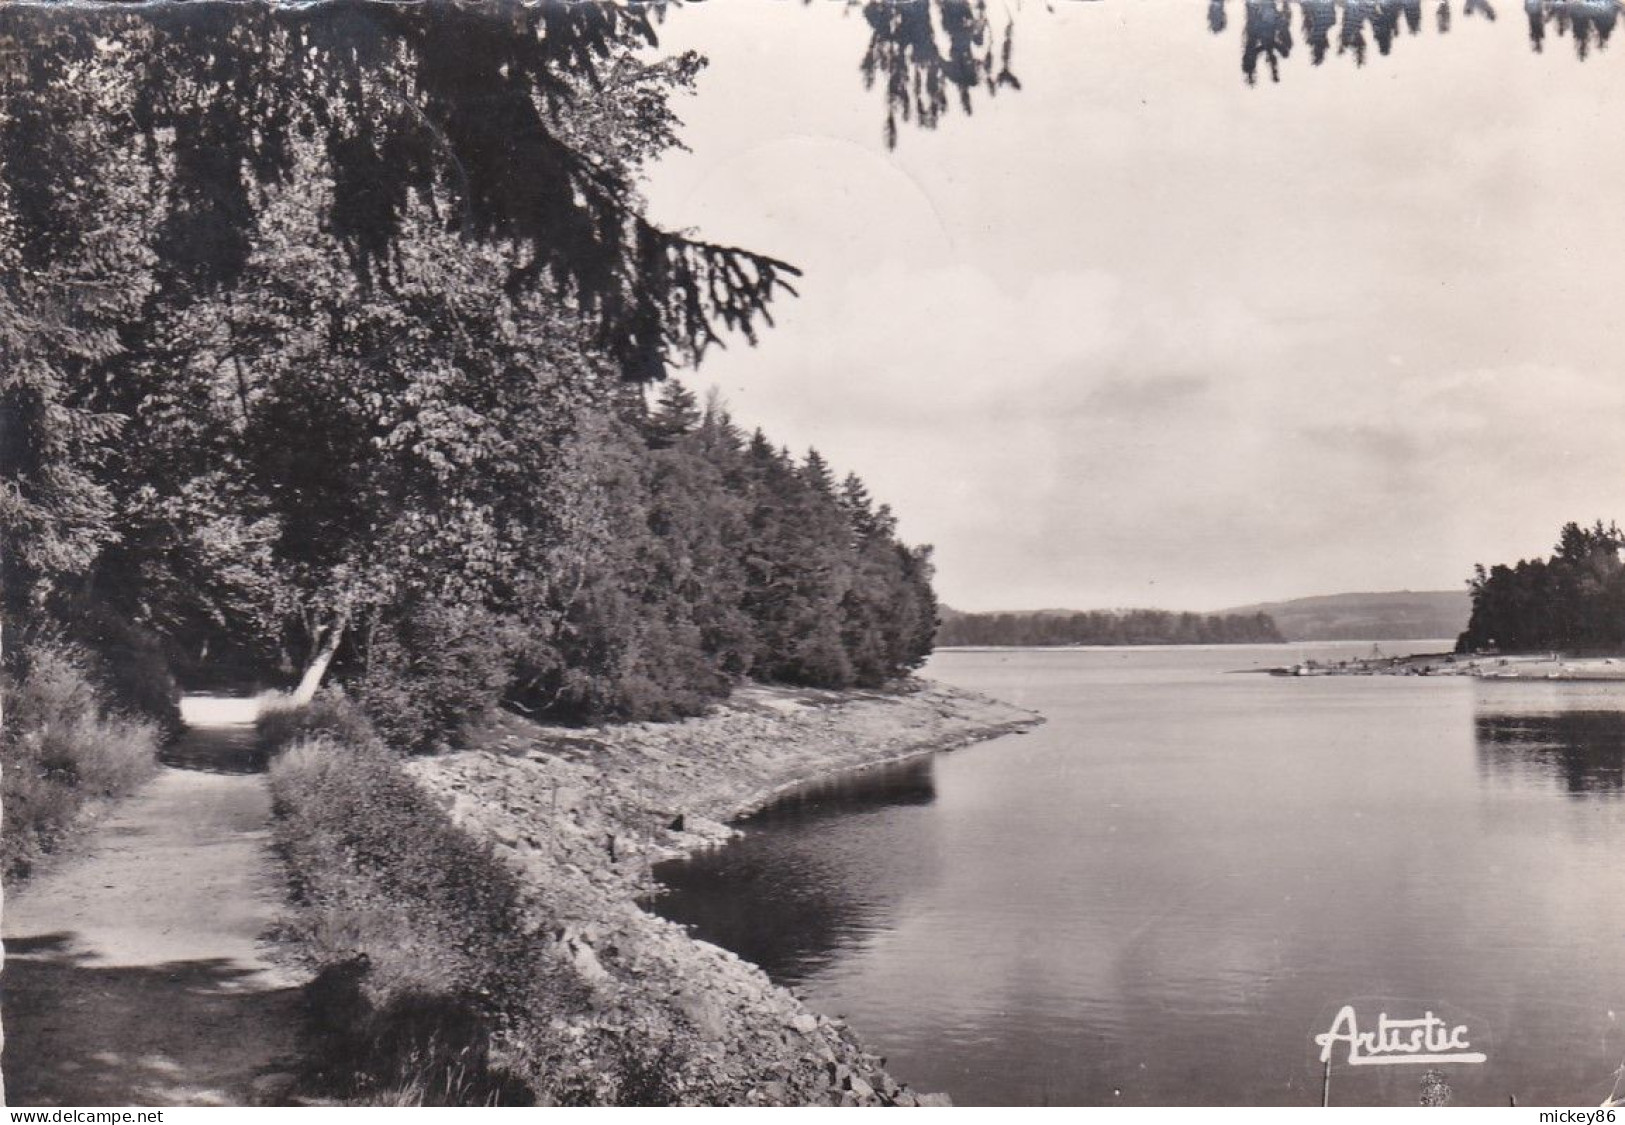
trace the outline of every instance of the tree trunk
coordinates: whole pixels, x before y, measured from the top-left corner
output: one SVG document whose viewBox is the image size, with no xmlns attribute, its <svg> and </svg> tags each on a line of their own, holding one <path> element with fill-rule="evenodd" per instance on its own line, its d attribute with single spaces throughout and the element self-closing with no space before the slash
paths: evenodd
<svg viewBox="0 0 1625 1125">
<path fill-rule="evenodd" d="M 310 703 L 319 688 L 343 637 L 347 618 L 342 615 L 320 633 L 316 650 L 292 695 L 293 702 L 302 705 Z"/>
</svg>

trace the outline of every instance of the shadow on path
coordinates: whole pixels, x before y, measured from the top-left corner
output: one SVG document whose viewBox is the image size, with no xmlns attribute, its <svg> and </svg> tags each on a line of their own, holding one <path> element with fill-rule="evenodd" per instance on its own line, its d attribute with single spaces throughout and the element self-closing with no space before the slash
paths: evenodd
<svg viewBox="0 0 1625 1125">
<path fill-rule="evenodd" d="M 233 726 L 217 728 L 190 728 L 159 753 L 160 764 L 177 769 L 219 774 L 238 775 L 263 773 L 266 767 L 258 752 L 254 728 Z"/>
<path fill-rule="evenodd" d="M 164 765 L 179 769 L 222 774 L 246 774 L 264 772 L 265 765 L 258 752 L 254 725 L 259 712 L 259 700 L 251 697 L 209 696 L 187 696 L 180 707 L 187 729 L 160 753 L 159 761 Z"/>
<path fill-rule="evenodd" d="M 70 934 L 57 933 L 8 940 L 5 972 L 6 1068 L 9 1101 L 15 1105 L 236 1105 L 274 1103 L 284 1091 L 297 1064 L 297 1038 L 287 1033 L 278 1045 L 282 1054 L 266 1058 L 265 1028 L 297 1029 L 302 1011 L 302 990 L 292 985 L 268 991 L 256 985 L 253 972 L 228 959 L 173 961 L 144 966 L 100 967 L 74 948 Z M 251 1024 L 257 1033 L 244 1037 L 242 1027 Z"/>
</svg>

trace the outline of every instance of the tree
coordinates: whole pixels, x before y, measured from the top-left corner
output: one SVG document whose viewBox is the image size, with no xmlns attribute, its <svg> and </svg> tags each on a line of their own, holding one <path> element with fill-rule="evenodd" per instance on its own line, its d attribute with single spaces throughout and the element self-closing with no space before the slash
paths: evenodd
<svg viewBox="0 0 1625 1125">
<path fill-rule="evenodd" d="M 107 380 L 126 350 L 120 327 L 138 313 L 151 284 L 155 257 L 143 240 L 152 231 L 152 177 L 137 157 L 138 141 L 119 121 L 108 119 L 100 92 L 117 84 L 120 59 L 110 53 L 87 61 L 72 83 L 59 90 L 21 89 L 6 108 L 16 151 L 50 151 L 53 160 L 8 161 L 0 186 L 0 534 L 6 546 L 1 564 L 7 610 L 14 614 L 82 586 L 101 550 L 117 539 L 116 506 L 102 469 L 126 419 L 98 404 L 90 389 Z"/>
<path fill-rule="evenodd" d="M 54 9 L 0 13 L 0 38 L 9 44 L 0 145 L 31 158 L 7 165 L 9 277 L 83 259 L 95 283 L 122 296 L 59 331 L 14 299 L 8 352 L 34 358 L 29 386 L 8 388 L 8 452 L 15 457 L 4 517 L 34 549 L 13 553 L 18 565 L 103 568 L 103 583 L 182 633 L 262 631 L 266 645 L 285 649 L 289 618 L 305 649 L 300 694 L 313 691 L 353 624 L 419 592 L 476 598 L 504 564 L 490 485 L 506 476 L 494 463 L 517 442 L 541 450 L 557 433 L 516 431 L 529 378 L 560 366 L 529 340 L 566 339 L 576 367 L 638 380 L 657 376 L 672 358 L 693 358 L 729 326 L 748 335 L 789 268 L 760 257 L 662 234 L 639 217 L 634 179 L 643 161 L 674 141 L 667 100 L 701 65 L 692 55 L 645 64 L 634 53 L 654 37 L 646 12 L 596 4 L 475 12 L 438 5 L 410 14 L 345 1 L 305 10 L 202 4 L 164 10 Z M 121 277 L 88 232 L 134 243 L 123 250 L 151 280 Z M 113 451 L 106 436 L 133 424 L 142 440 Z M 51 339 L 72 340 L 81 357 L 56 355 Z"/>
<path fill-rule="evenodd" d="M 835 499 L 836 489 L 834 476 L 824 458 L 814 449 L 809 449 L 801 468 L 801 476 L 809 488 L 820 498 L 831 500 Z"/>
<path fill-rule="evenodd" d="M 852 681 L 852 669 L 842 643 L 839 607 L 851 583 L 848 540 L 851 534 L 831 495 L 810 484 L 805 466 L 797 466 L 784 451 L 774 449 L 759 430 L 746 451 L 750 531 L 744 563 L 747 583 L 745 603 L 759 638 L 758 672 L 770 679 L 824 686 L 845 686 Z"/>
<path fill-rule="evenodd" d="M 703 417 L 695 396 L 677 380 L 668 380 L 661 387 L 655 408 L 651 411 L 645 424 L 646 437 L 651 447 L 657 449 L 669 448 L 698 428 Z"/>
<path fill-rule="evenodd" d="M 1019 89 L 1019 82 L 1011 68 L 1013 53 L 1013 24 L 1007 23 L 1002 36 L 993 35 L 984 0 L 931 0 L 927 3 L 895 3 L 890 0 L 864 0 L 861 7 L 872 36 L 860 67 L 867 87 L 881 86 L 886 102 L 885 137 L 888 146 L 896 146 L 901 124 L 912 124 L 929 129 L 937 126 L 951 104 L 957 103 L 966 115 L 972 112 L 974 92 L 980 89 L 990 96 L 1005 88 Z"/>
<path fill-rule="evenodd" d="M 1280 643 L 1282 638 L 1273 619 L 1266 614 L 1221 616 L 1151 610 L 1096 611 L 1064 614 L 1038 613 L 965 614 L 944 609 L 936 640 L 942 645 L 1016 645 L 1020 646 L 1079 645 L 1266 643 Z M 935 608 L 928 583 L 920 587 L 920 598 Z"/>
<path fill-rule="evenodd" d="M 1474 605 L 1468 627 L 1458 640 L 1458 651 L 1471 651 L 1494 647 L 1507 651 L 1559 648 L 1616 648 L 1625 643 L 1625 564 L 1620 561 L 1620 551 L 1625 548 L 1625 536 L 1616 525 L 1597 521 L 1589 528 L 1571 522 L 1563 527 L 1550 559 L 1521 560 L 1514 566 L 1477 567 L 1469 585 Z"/>
<path fill-rule="evenodd" d="M 123 63 L 112 107 L 139 130 L 139 161 L 159 182 L 167 270 L 172 286 L 206 292 L 232 283 L 248 261 L 258 189 L 286 181 L 301 158 L 299 139 L 315 140 L 331 172 L 330 228 L 358 279 L 385 281 L 401 266 L 413 207 L 453 178 L 457 197 L 446 202 L 462 237 L 507 249 L 504 283 L 511 291 L 538 284 L 573 304 L 593 330 L 594 343 L 636 381 L 657 378 L 669 363 L 692 360 L 731 329 L 751 339 L 794 269 L 769 257 L 664 232 L 641 217 L 635 179 L 644 159 L 676 141 L 666 98 L 691 81 L 700 64 L 693 56 L 644 65 L 637 52 L 657 44 L 651 5 L 605 2 L 479 5 L 398 5 L 334 0 L 306 7 L 207 2 L 133 9 L 118 5 L 13 8 L 0 12 L 0 39 L 8 63 L 0 87 L 7 100 L 35 92 L 53 119 L 85 67 L 112 53 Z M 62 122 L 9 120 L 0 147 L 51 163 L 56 146 L 25 149 L 25 129 L 49 131 Z"/>
<path fill-rule="evenodd" d="M 90 592 L 166 635 L 171 655 L 193 670 L 229 654 L 257 674 L 272 666 L 307 699 L 331 672 L 344 680 L 402 744 L 430 745 L 500 698 L 570 716 L 667 716 L 693 711 L 747 673 L 839 686 L 855 675 L 842 608 L 866 549 L 873 554 L 862 676 L 876 679 L 906 666 L 882 588 L 906 567 L 890 539 L 860 548 L 823 458 L 749 453 L 724 408 L 669 382 L 650 409 L 642 388 L 734 332 L 752 340 L 795 270 L 772 258 L 659 230 L 644 218 L 637 186 L 644 162 L 677 142 L 670 98 L 691 84 L 703 61 L 690 53 L 656 60 L 650 7 L 609 3 L 403 7 L 345 0 L 301 8 L 203 2 L 186 6 L 0 8 L 0 153 L 29 152 L 0 170 L 0 347 L 11 362 L 0 380 L 7 474 L 0 496 L 11 612 L 54 613 L 45 603 Z M 948 13 L 945 56 L 923 39 L 893 61 L 955 82 L 986 78 L 980 6 L 930 0 Z M 884 18 L 875 36 L 919 36 L 923 25 Z M 907 581 L 896 585 L 898 613 L 919 602 Z"/>
</svg>

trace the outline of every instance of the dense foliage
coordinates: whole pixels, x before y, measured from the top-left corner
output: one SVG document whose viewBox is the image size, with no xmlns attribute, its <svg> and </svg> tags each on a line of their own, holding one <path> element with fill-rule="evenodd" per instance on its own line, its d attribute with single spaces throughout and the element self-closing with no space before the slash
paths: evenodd
<svg viewBox="0 0 1625 1125">
<path fill-rule="evenodd" d="M 999 646 L 1132 645 L 1256 643 L 1282 642 L 1283 638 L 1268 614 L 1214 616 L 1154 610 L 1080 612 L 1031 612 L 966 614 L 945 612 L 935 641 L 944 646 L 982 645 Z"/>
<path fill-rule="evenodd" d="M 1572 522 L 1564 526 L 1552 555 L 1545 559 L 1521 560 L 1514 565 L 1478 566 L 1470 585 L 1473 605 L 1469 626 L 1458 641 L 1458 651 L 1617 650 L 1625 646 L 1625 567 L 1619 556 L 1625 545 L 1625 535 L 1616 525 L 1597 522 L 1588 529 Z"/>
<path fill-rule="evenodd" d="M 877 683 L 917 665 L 929 647 L 934 616 L 926 552 L 905 548 L 855 480 L 838 486 L 816 454 L 799 463 L 674 389 L 651 410 L 644 390 L 732 333 L 753 340 L 795 269 L 770 257 L 659 229 L 644 218 L 637 186 L 645 163 L 677 143 L 671 97 L 689 88 L 704 61 L 689 53 L 655 58 L 655 4 L 403 5 L 336 0 L 318 5 L 11 6 L 0 14 L 0 155 L 0 215 L 0 507 L 6 619 L 30 627 L 92 615 L 156 635 L 180 676 L 296 683 L 306 699 L 331 669 L 398 745 L 426 746 L 500 700 L 560 717 L 667 717 L 694 711 L 746 674 L 828 686 Z M 943 43 L 877 12 L 867 76 L 886 80 L 894 114 L 933 124 L 950 90 L 997 86 L 1007 60 L 989 40 L 980 4 L 957 4 Z"/>
</svg>

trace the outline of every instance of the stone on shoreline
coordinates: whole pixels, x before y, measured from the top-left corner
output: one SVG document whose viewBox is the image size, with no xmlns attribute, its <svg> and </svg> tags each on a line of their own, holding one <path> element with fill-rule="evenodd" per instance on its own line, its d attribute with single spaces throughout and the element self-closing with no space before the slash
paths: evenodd
<svg viewBox="0 0 1625 1125">
<path fill-rule="evenodd" d="M 803 1035 L 810 1035 L 818 1029 L 818 1018 L 809 1012 L 803 1011 L 795 1014 L 787 1021 L 787 1025 L 797 1032 Z"/>
</svg>

